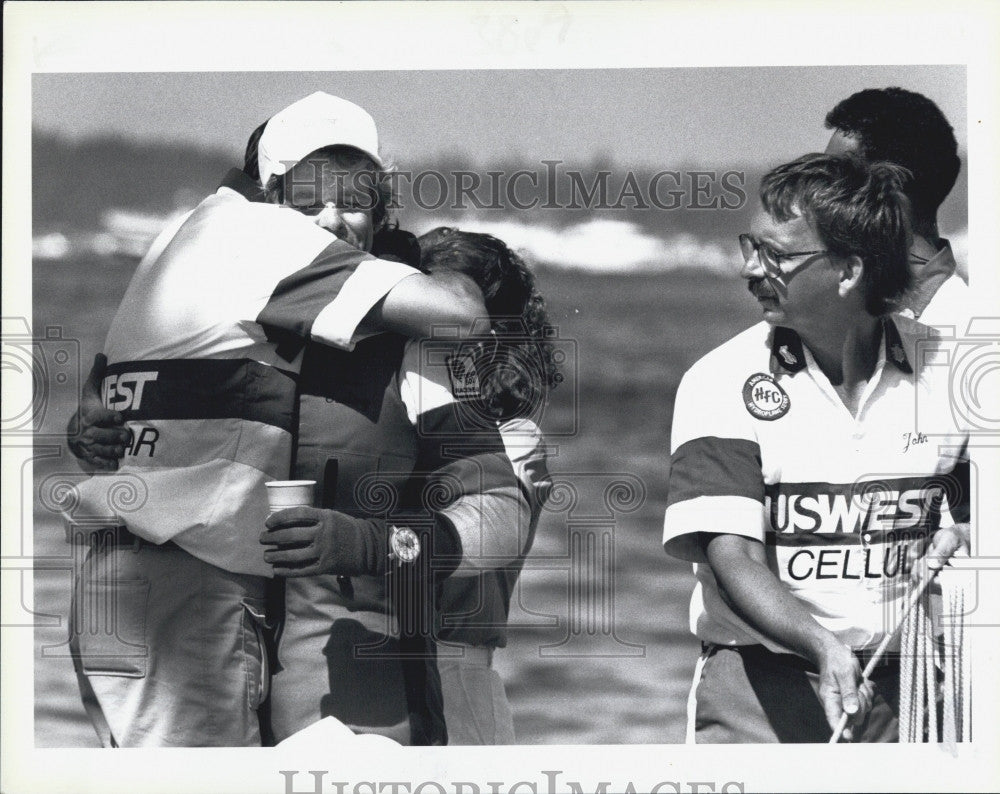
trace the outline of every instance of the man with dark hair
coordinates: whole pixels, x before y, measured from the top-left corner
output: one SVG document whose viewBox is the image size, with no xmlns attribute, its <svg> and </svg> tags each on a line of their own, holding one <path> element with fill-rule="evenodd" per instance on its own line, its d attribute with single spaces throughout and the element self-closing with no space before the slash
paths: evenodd
<svg viewBox="0 0 1000 794">
<path fill-rule="evenodd" d="M 911 549 L 932 539 L 939 549 L 957 532 L 949 526 L 965 519 L 961 502 L 967 488 L 946 509 L 937 493 L 940 478 L 967 479 L 967 465 L 943 449 L 963 449 L 967 437 L 955 429 L 932 444 L 904 444 L 914 427 L 914 404 L 934 404 L 952 428 L 946 401 L 932 402 L 947 391 L 947 368 L 928 367 L 917 379 L 911 364 L 920 327 L 886 313 L 907 287 L 908 221 L 900 167 L 854 157 L 810 154 L 775 169 L 765 175 L 760 190 L 761 210 L 740 242 L 748 288 L 760 304 L 764 320 L 711 352 L 686 371 L 676 396 L 664 542 L 668 554 L 696 563 L 697 582 L 691 605 L 691 627 L 704 644 L 689 703 L 689 742 L 825 742 L 844 713 L 851 715 L 847 736 L 862 741 L 895 741 L 898 734 L 899 663 L 878 666 L 870 683 L 860 678 L 867 657 L 894 626 L 907 590 Z"/>
<path fill-rule="evenodd" d="M 897 308 L 925 324 L 936 325 L 961 323 L 967 301 L 966 283 L 956 274 L 956 264 L 948 241 L 939 236 L 937 217 L 938 209 L 955 184 L 960 168 L 957 143 L 952 127 L 935 103 L 921 94 L 891 86 L 884 89 L 865 89 L 839 102 L 825 117 L 826 127 L 834 130 L 826 150 L 830 154 L 853 152 L 872 162 L 885 161 L 906 168 L 902 186 L 910 204 L 913 241 L 910 251 L 910 267 L 914 282 L 899 301 Z"/>
</svg>

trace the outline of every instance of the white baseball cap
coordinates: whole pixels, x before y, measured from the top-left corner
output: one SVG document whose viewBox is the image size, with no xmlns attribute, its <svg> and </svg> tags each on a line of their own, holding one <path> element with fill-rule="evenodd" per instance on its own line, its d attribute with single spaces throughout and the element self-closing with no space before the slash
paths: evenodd
<svg viewBox="0 0 1000 794">
<path fill-rule="evenodd" d="M 357 148 L 373 159 L 380 168 L 384 164 L 378 154 L 378 136 L 374 120 L 365 110 L 350 101 L 321 92 L 316 92 L 296 102 L 275 114 L 267 123 L 258 144 L 258 162 L 261 184 L 265 186 L 272 175 L 282 175 L 309 153 L 328 146 L 341 145 Z"/>
</svg>

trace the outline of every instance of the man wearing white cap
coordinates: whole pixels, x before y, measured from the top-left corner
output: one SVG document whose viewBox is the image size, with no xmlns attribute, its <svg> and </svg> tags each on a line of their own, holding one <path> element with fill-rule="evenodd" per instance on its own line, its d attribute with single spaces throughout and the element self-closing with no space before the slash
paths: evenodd
<svg viewBox="0 0 1000 794">
<path fill-rule="evenodd" d="M 107 372 L 91 372 L 90 401 L 80 408 L 86 428 L 70 445 L 92 471 L 118 470 L 79 484 L 80 501 L 68 511 L 75 539 L 94 544 L 76 583 L 71 638 L 84 701 L 105 746 L 252 746 L 261 742 L 257 710 L 267 695 L 268 673 L 263 629 L 265 584 L 272 571 L 256 539 L 268 513 L 263 482 L 288 477 L 296 418 L 297 376 L 309 341 L 349 350 L 368 335 L 384 330 L 424 336 L 434 324 L 466 324 L 485 311 L 476 288 L 456 277 L 429 277 L 401 263 L 379 260 L 365 253 L 384 218 L 383 182 L 359 178 L 380 171 L 374 122 L 357 105 L 316 93 L 280 112 L 266 125 L 259 141 L 262 184 L 231 180 L 157 240 L 137 270 L 111 326 L 105 346 Z M 332 530 L 349 548 L 388 549 L 388 529 L 343 517 Z M 328 172 L 345 160 L 349 179 L 329 183 Z M 115 501 L 123 484 L 139 490 L 135 502 Z M 333 156 L 313 163 L 306 155 L 334 146 Z M 281 207 L 247 199 L 263 189 Z M 101 409 L 92 405 L 99 381 Z"/>
<path fill-rule="evenodd" d="M 317 224 L 359 249 L 366 251 L 371 249 L 374 235 L 385 223 L 385 201 L 380 201 L 376 191 L 384 191 L 382 198 L 389 197 L 382 161 L 378 153 L 378 137 L 373 119 L 362 109 L 350 102 L 321 92 L 317 92 L 284 109 L 267 122 L 258 144 L 257 159 L 260 180 L 268 199 L 315 215 Z M 337 167 L 326 196 L 319 195 L 319 171 L 332 165 Z M 289 195 L 284 195 L 282 178 L 292 169 L 298 171 L 291 180 L 293 188 Z M 340 150 L 335 153 L 322 151 L 334 145 Z M 308 163 L 302 163 L 307 155 L 323 155 L 310 157 Z"/>
</svg>

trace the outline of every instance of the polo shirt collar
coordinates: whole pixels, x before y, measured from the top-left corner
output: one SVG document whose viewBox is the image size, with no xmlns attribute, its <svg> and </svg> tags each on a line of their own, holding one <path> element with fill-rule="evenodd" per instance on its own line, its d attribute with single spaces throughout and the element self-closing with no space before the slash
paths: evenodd
<svg viewBox="0 0 1000 794">
<path fill-rule="evenodd" d="M 770 362 L 770 370 L 772 374 L 780 374 L 784 372 L 788 374 L 794 374 L 806 367 L 806 360 L 803 344 L 797 332 L 788 328 L 779 326 L 772 329 L 772 336 Z"/>
<path fill-rule="evenodd" d="M 924 278 L 943 275 L 949 277 L 954 274 L 957 264 L 949 240 L 940 237 L 941 247 L 935 255 L 926 262 L 915 266 L 911 266 L 917 276 Z"/>
<path fill-rule="evenodd" d="M 919 317 L 930 303 L 937 291 L 946 280 L 954 275 L 957 265 L 949 241 L 941 238 L 942 248 L 928 261 L 917 264 L 911 262 L 910 267 L 913 278 L 913 282 L 909 290 L 899 301 L 899 306 L 903 312 L 915 318 Z"/>
<path fill-rule="evenodd" d="M 260 202 L 264 200 L 264 192 L 259 182 L 248 175 L 240 169 L 236 168 L 232 168 L 227 173 L 220 184 L 220 188 L 227 188 L 239 194 L 249 201 L 254 202 Z"/>
<path fill-rule="evenodd" d="M 913 370 L 908 357 L 907 351 L 899 331 L 891 317 L 885 315 L 882 319 L 882 324 L 884 331 L 884 342 L 885 358 L 894 365 L 897 369 L 906 374 L 912 374 Z"/>
<path fill-rule="evenodd" d="M 807 363 L 805 350 L 800 337 L 794 330 L 779 326 L 772 329 L 771 337 L 770 372 L 776 375 L 784 373 L 793 375 L 805 368 Z M 906 374 L 912 374 L 912 368 L 899 331 L 891 318 L 887 316 L 882 318 L 883 344 L 882 348 L 886 360 L 892 363 L 897 369 Z"/>
</svg>

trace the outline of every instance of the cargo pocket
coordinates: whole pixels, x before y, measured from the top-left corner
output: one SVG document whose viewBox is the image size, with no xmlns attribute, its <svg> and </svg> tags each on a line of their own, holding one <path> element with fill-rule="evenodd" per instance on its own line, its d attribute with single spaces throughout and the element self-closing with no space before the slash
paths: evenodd
<svg viewBox="0 0 1000 794">
<path fill-rule="evenodd" d="M 244 599 L 242 603 L 243 608 L 242 625 L 244 667 L 246 676 L 247 698 L 250 708 L 257 711 L 269 694 L 269 672 L 266 618 L 263 603 Z"/>
<path fill-rule="evenodd" d="M 147 670 L 148 647 L 146 643 L 146 613 L 150 585 L 147 579 L 113 581 L 85 581 L 82 588 L 83 603 L 79 605 L 79 620 L 74 622 L 81 670 L 88 676 L 107 675 L 140 678 L 145 677 Z"/>
</svg>

